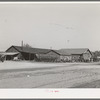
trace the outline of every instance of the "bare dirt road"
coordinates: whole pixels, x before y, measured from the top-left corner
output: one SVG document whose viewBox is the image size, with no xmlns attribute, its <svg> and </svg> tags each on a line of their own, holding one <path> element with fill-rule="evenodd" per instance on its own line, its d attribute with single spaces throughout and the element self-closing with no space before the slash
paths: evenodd
<svg viewBox="0 0 100 100">
<path fill-rule="evenodd" d="M 44 63 L 28 62 L 6 61 L 4 63 L 0 62 L 0 88 L 99 88 L 100 86 L 100 65 L 99 61 L 98 63 Z"/>
</svg>

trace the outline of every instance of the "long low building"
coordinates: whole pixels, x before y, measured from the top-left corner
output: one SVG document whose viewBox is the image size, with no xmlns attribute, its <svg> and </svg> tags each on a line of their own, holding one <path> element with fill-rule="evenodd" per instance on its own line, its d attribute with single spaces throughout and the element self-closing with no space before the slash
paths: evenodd
<svg viewBox="0 0 100 100">
<path fill-rule="evenodd" d="M 80 61 L 81 62 L 85 62 L 93 60 L 92 59 L 92 55 L 91 51 L 87 48 L 75 48 L 77 49 L 74 48 L 70 49 L 61 49 L 57 51 L 63 54 L 67 54 L 70 56 L 67 56 L 71 61 L 76 62 Z"/>
<path fill-rule="evenodd" d="M 91 51 L 90 50 L 86 48 L 87 49 L 82 48 L 84 49 L 67 49 L 53 50 L 49 49 L 33 48 L 29 48 L 18 46 L 12 46 L 6 50 L 6 60 L 12 60 L 16 59 L 27 60 L 44 61 L 49 61 L 58 62 L 62 61 L 63 62 L 73 62 L 82 61 L 80 62 L 85 61 L 91 61 L 92 55 Z"/>
<path fill-rule="evenodd" d="M 17 56 L 18 59 L 26 60 L 30 60 L 43 61 L 52 61 L 53 60 L 54 61 L 59 58 L 59 54 L 53 50 L 48 49 L 34 48 L 30 48 L 18 46 L 12 46 L 6 50 L 6 53 L 12 53 L 10 52 L 15 53 L 19 54 Z M 12 60 L 16 57 L 14 55 L 12 56 L 8 56 L 7 55 L 6 60 Z"/>
</svg>

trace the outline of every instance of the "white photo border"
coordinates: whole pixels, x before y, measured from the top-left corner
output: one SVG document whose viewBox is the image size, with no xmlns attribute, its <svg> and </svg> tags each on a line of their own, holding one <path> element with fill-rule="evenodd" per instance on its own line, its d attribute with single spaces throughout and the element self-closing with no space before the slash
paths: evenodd
<svg viewBox="0 0 100 100">
<path fill-rule="evenodd" d="M 87 89 L 89 88 L 85 89 L 84 88 L 78 89 L 65 89 L 65 88 L 63 89 L 59 88 L 61 89 L 56 88 L 58 89 L 54 88 L 56 89 L 51 88 L 39 89 L 2 89 L 1 87 L 0 92 L 0 99 L 81 99 L 79 98 L 84 99 L 99 99 L 100 97 L 100 89 L 89 89 L 91 88 Z M 38 2 L 26 2 L 28 1 L 22 2 L 12 2 L 6 1 L 8 2 L 0 2 L 0 4 L 22 4 L 20 3 L 24 4 L 37 3 L 42 3 L 40 4 L 47 3 L 51 3 L 49 4 L 58 3 L 56 4 L 61 3 L 88 3 L 92 4 L 96 3 L 100 3 L 100 1 L 80 1 L 82 2 L 76 1 L 70 1 L 72 2 L 68 1 L 62 2 L 61 1 L 51 2 L 52 1 L 44 2 L 45 1 L 41 2 L 42 1 Z"/>
</svg>

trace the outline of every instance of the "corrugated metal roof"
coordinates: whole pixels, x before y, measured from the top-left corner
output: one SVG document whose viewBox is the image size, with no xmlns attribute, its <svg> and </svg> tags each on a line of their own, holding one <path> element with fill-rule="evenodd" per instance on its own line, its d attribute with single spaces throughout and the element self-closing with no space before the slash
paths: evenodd
<svg viewBox="0 0 100 100">
<path fill-rule="evenodd" d="M 76 54 L 82 54 L 86 52 L 86 51 L 90 49 L 87 48 L 81 48 L 77 49 L 63 49 L 57 50 L 63 54 L 69 54 L 67 55 Z"/>
<path fill-rule="evenodd" d="M 13 47 L 20 52 L 32 53 L 39 54 L 44 54 L 50 52 L 51 50 L 51 49 L 47 49 L 35 48 L 29 48 L 18 46 L 11 46 L 10 48 L 6 50 L 6 51 L 10 49 L 12 47 Z M 56 50 L 52 50 L 53 51 L 61 55 L 65 55 L 78 54 L 82 54 L 86 52 L 86 51 L 90 49 L 86 48 L 78 48 L 74 49 L 76 48 L 73 48 L 69 49 L 64 49 Z"/>
<path fill-rule="evenodd" d="M 22 52 L 33 53 L 46 53 L 50 51 L 50 49 L 46 49 L 36 48 L 29 48 L 18 46 L 12 46 L 15 47 L 18 51 Z"/>
<path fill-rule="evenodd" d="M 57 50 L 55 51 L 61 55 L 63 55 L 67 56 L 71 55 L 71 54 L 65 51 L 59 50 Z"/>
</svg>

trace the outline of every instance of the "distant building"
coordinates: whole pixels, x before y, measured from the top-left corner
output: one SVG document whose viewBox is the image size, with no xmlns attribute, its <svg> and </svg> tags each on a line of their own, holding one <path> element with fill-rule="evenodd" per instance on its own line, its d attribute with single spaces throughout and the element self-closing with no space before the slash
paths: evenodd
<svg viewBox="0 0 100 100">
<path fill-rule="evenodd" d="M 80 61 L 81 63 L 81 61 L 88 62 L 86 61 L 91 61 L 92 55 L 91 51 L 87 48 L 84 48 L 80 49 L 60 49 L 59 52 L 62 52 L 66 54 L 69 54 L 71 58 L 70 57 L 71 61 L 76 62 Z"/>
<path fill-rule="evenodd" d="M 67 49 L 53 50 L 49 49 L 33 48 L 29 48 L 21 46 L 12 46 L 6 50 L 6 55 L 5 53 L 6 57 L 6 60 L 18 60 L 16 59 L 21 60 L 30 60 L 41 61 L 56 62 L 84 62 L 91 61 L 92 55 L 91 51 L 90 50 L 86 48 L 80 49 Z"/>
<path fill-rule="evenodd" d="M 16 57 L 19 59 L 25 60 L 29 60 L 44 61 L 54 61 L 59 58 L 59 54 L 52 50 L 48 49 L 34 48 L 30 48 L 18 46 L 12 46 L 6 50 L 6 53 L 14 53 L 18 55 L 14 56 L 8 56 L 7 55 L 6 60 L 11 60 L 15 58 L 13 57 L 17 58 Z"/>
</svg>

